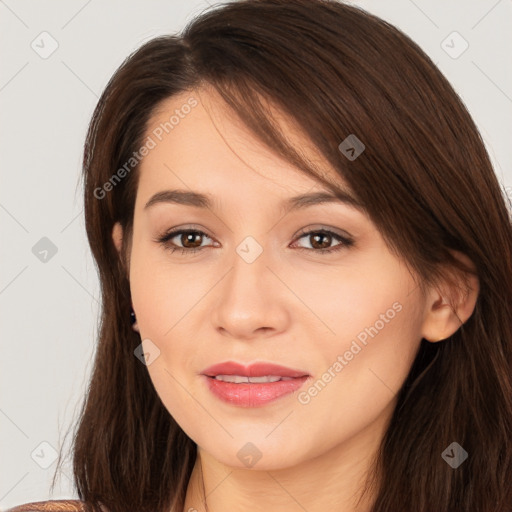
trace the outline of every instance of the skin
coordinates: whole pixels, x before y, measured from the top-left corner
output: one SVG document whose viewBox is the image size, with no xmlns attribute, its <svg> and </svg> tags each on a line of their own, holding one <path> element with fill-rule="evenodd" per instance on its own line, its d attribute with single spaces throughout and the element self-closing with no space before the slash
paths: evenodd
<svg viewBox="0 0 512 512">
<path fill-rule="evenodd" d="M 372 495 L 356 506 L 357 498 L 396 403 L 396 396 L 411 367 L 422 337 L 434 342 L 450 337 L 472 313 L 478 292 L 477 279 L 467 275 L 471 288 L 463 298 L 445 283 L 423 295 L 403 262 L 390 252 L 377 228 L 364 212 L 341 202 L 318 205 L 284 214 L 280 202 L 291 196 L 326 189 L 262 146 L 227 109 L 213 90 L 203 89 L 176 95 L 162 103 L 148 125 L 147 136 L 192 96 L 200 103 L 143 158 L 135 207 L 133 237 L 129 250 L 129 276 L 137 330 L 149 351 L 156 345 L 161 353 L 147 368 L 155 388 L 167 410 L 198 447 L 198 456 L 188 487 L 184 511 L 204 511 L 200 466 L 204 477 L 208 511 L 368 511 Z M 348 350 L 357 335 L 373 324 L 397 302 L 402 307 L 355 356 L 305 405 L 295 392 L 262 407 L 244 408 L 226 404 L 210 393 L 200 373 L 212 364 L 230 360 L 241 362 L 272 362 L 308 372 L 312 378 L 299 391 L 307 390 Z M 211 193 L 216 202 L 214 210 L 161 202 L 144 210 L 144 205 L 155 192 L 175 188 Z M 174 253 L 154 240 L 173 227 L 205 231 L 206 235 L 189 241 L 179 235 L 171 239 L 179 247 L 201 245 L 205 248 L 193 254 Z M 319 244 L 312 235 L 301 235 L 298 230 L 322 228 L 350 235 L 355 243 L 330 254 L 320 254 L 322 247 L 339 247 L 340 241 L 333 237 Z M 249 265 L 235 249 L 249 235 L 264 249 L 260 256 Z M 308 150 L 310 157 L 323 161 L 291 123 L 281 116 L 280 121 L 294 143 Z M 247 467 L 236 455 L 250 441 L 262 454 L 254 467 Z M 117 250 L 122 251 L 122 227 L 116 223 L 112 234 Z M 341 178 L 325 164 L 325 171 L 343 185 Z"/>
</svg>

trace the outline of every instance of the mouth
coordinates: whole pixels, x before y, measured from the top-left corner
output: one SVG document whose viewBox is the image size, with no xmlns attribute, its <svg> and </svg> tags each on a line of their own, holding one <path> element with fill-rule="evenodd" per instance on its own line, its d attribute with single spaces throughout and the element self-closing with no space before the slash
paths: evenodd
<svg viewBox="0 0 512 512">
<path fill-rule="evenodd" d="M 210 392 L 223 402 L 242 407 L 260 407 L 296 391 L 311 377 L 307 372 L 269 363 L 258 363 L 247 366 L 232 362 L 226 362 L 208 368 L 201 373 Z"/>
</svg>

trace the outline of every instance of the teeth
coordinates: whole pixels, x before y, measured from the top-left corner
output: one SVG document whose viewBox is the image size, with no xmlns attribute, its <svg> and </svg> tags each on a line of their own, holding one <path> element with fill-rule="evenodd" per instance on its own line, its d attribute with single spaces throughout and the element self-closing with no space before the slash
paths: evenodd
<svg viewBox="0 0 512 512">
<path fill-rule="evenodd" d="M 289 377 L 271 376 L 251 377 L 232 375 L 219 375 L 215 376 L 216 380 L 233 383 L 267 383 L 276 382 L 280 380 L 289 380 L 293 379 Z"/>
</svg>

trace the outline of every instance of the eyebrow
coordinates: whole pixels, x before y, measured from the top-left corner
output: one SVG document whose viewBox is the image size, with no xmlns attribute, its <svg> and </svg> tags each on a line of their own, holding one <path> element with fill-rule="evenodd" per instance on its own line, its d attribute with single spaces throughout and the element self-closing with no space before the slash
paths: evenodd
<svg viewBox="0 0 512 512">
<path fill-rule="evenodd" d="M 304 194 L 286 199 L 282 204 L 283 209 L 288 210 L 298 210 L 317 205 L 332 203 L 337 203 L 346 204 L 360 210 L 364 209 L 359 201 L 346 191 L 341 191 L 336 194 L 325 192 L 320 192 Z M 155 204 L 164 203 L 178 204 L 208 209 L 215 208 L 210 194 L 204 194 L 199 192 L 182 190 L 165 190 L 156 193 L 151 197 L 144 207 L 144 211 Z"/>
</svg>

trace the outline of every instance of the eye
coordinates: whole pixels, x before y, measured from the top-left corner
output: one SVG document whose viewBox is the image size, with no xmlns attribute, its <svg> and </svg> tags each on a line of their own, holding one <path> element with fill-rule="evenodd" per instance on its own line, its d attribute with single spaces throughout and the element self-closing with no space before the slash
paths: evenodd
<svg viewBox="0 0 512 512">
<path fill-rule="evenodd" d="M 203 249 L 201 246 L 201 237 L 211 238 L 202 231 L 190 229 L 180 229 L 171 231 L 158 238 L 156 241 L 160 243 L 172 253 L 177 250 L 184 254 L 197 252 Z M 171 240 L 176 237 L 178 242 L 183 244 L 183 247 L 178 246 Z"/>
<path fill-rule="evenodd" d="M 354 242 L 349 236 L 344 236 L 327 229 L 315 229 L 317 230 L 302 231 L 298 240 L 309 238 L 312 248 L 298 246 L 297 249 L 310 251 L 321 254 L 331 253 L 352 246 Z M 201 244 L 201 238 L 210 238 L 207 234 L 202 231 L 193 229 L 179 229 L 177 230 L 172 230 L 157 238 L 155 241 L 161 244 L 172 253 L 178 250 L 183 254 L 188 254 L 200 251 L 206 247 Z M 340 242 L 333 247 L 329 247 L 334 240 Z M 180 246 L 176 243 L 183 244 Z"/>
<path fill-rule="evenodd" d="M 309 242 L 314 248 L 302 247 L 298 247 L 299 250 L 313 251 L 320 254 L 326 254 L 341 250 L 352 246 L 354 242 L 353 239 L 348 236 L 344 236 L 327 229 L 315 229 L 317 230 L 302 231 L 298 240 L 304 239 L 309 240 Z M 341 242 L 333 247 L 329 247 L 332 242 L 337 240 L 337 241 Z"/>
</svg>

